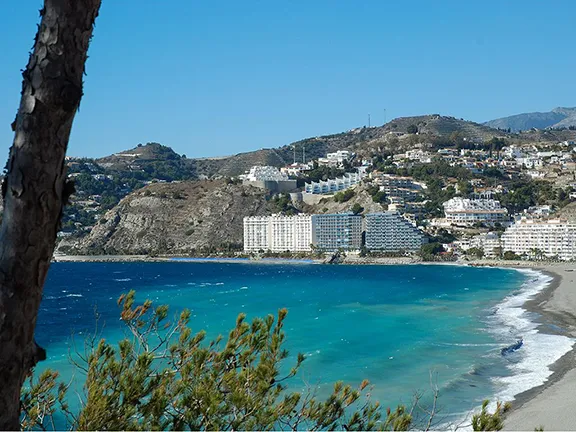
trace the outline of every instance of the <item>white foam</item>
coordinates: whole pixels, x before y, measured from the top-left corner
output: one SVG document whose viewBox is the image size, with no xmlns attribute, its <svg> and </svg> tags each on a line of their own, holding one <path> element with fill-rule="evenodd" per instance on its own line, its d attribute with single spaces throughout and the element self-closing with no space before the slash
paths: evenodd
<svg viewBox="0 0 576 432">
<path fill-rule="evenodd" d="M 219 294 L 226 294 L 235 293 L 241 291 L 238 289 L 232 289 L 228 290 L 220 291 L 216 292 Z"/>
<path fill-rule="evenodd" d="M 121 282 L 127 282 L 133 280 L 130 278 L 117 278 L 115 279 L 114 280 L 114 281 Z"/>
<path fill-rule="evenodd" d="M 493 378 L 499 389 L 494 400 L 507 401 L 513 400 L 515 396 L 532 388 L 541 385 L 546 382 L 552 373 L 550 366 L 565 354 L 571 350 L 576 340 L 566 336 L 541 333 L 537 331 L 538 324 L 531 320 L 533 315 L 523 308 L 524 303 L 540 292 L 552 281 L 551 277 L 535 270 L 517 269 L 531 278 L 529 281 L 523 284 L 521 290 L 505 298 L 503 302 L 496 306 L 492 315 L 489 319 L 493 325 L 490 330 L 499 339 L 506 343 L 512 343 L 521 337 L 524 342 L 520 350 L 513 354 L 514 360 L 508 366 L 514 375 L 506 377 L 497 377 Z"/>
<path fill-rule="evenodd" d="M 79 294 L 69 294 L 64 297 L 83 297 L 83 295 Z"/>
</svg>

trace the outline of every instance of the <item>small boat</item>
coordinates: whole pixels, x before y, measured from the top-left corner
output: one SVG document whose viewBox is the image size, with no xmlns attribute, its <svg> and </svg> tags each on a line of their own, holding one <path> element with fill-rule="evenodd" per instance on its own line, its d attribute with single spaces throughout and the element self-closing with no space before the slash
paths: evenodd
<svg viewBox="0 0 576 432">
<path fill-rule="evenodd" d="M 521 348 L 523 344 L 523 339 L 519 339 L 518 341 L 513 344 L 506 347 L 501 350 L 501 355 L 505 356 L 514 352 Z"/>
</svg>

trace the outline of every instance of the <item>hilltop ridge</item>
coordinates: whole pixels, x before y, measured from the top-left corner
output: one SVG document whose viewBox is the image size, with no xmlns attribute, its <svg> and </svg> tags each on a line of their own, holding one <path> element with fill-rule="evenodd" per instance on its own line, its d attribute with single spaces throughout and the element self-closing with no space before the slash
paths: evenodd
<svg viewBox="0 0 576 432">
<path fill-rule="evenodd" d="M 144 169 L 162 162 L 183 171 L 183 178 L 209 178 L 221 176 L 236 176 L 242 174 L 255 165 L 267 165 L 280 167 L 292 162 L 294 157 L 294 147 L 297 151 L 296 157 L 299 162 L 304 156 L 308 160 L 320 158 L 330 151 L 347 150 L 368 152 L 386 144 L 387 138 L 409 133 L 409 127 L 416 126 L 418 134 L 430 138 L 447 136 L 454 132 L 459 132 L 463 138 L 474 140 L 487 140 L 495 136 L 507 135 L 491 127 L 453 117 L 434 114 L 418 116 L 397 118 L 381 126 L 371 127 L 360 127 L 344 132 L 307 138 L 275 148 L 266 148 L 227 156 L 203 158 L 188 158 L 184 155 L 179 155 L 169 147 L 156 143 L 140 144 L 136 147 L 94 160 L 100 165 L 111 170 L 131 170 Z"/>
<path fill-rule="evenodd" d="M 523 131 L 532 129 L 563 128 L 567 128 L 572 126 L 576 126 L 576 108 L 558 107 L 548 112 L 540 112 L 524 113 L 496 119 L 484 123 L 485 126 L 507 130 L 509 129 L 513 132 Z"/>
</svg>

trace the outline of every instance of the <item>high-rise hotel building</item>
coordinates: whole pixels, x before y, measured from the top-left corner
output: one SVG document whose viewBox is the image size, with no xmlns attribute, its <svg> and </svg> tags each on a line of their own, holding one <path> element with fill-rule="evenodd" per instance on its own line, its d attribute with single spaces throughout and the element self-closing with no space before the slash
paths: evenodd
<svg viewBox="0 0 576 432">
<path fill-rule="evenodd" d="M 392 211 L 368 214 L 365 216 L 366 226 L 366 235 L 365 240 L 367 249 L 373 251 L 397 252 L 402 251 L 411 252 L 418 251 L 422 245 L 427 242 L 427 237 L 409 221 L 396 212 Z"/>
<path fill-rule="evenodd" d="M 502 234 L 501 238 L 503 251 L 511 251 L 519 255 L 526 255 L 531 256 L 535 254 L 540 253 L 548 257 L 558 256 L 560 260 L 572 260 L 576 259 L 576 223 L 571 222 L 559 219 L 551 220 L 535 220 L 523 218 L 512 225 Z"/>
<path fill-rule="evenodd" d="M 362 216 L 349 213 L 329 214 L 318 214 L 312 216 L 312 242 L 320 251 L 332 252 L 340 250 L 350 251 L 360 249 L 362 244 Z"/>
<path fill-rule="evenodd" d="M 275 252 L 294 251 L 292 252 L 311 251 L 312 236 L 311 215 L 297 215 L 291 216 L 273 215 L 271 216 L 256 216 L 244 218 L 244 250 L 250 252 L 256 252 L 262 250 Z"/>
<path fill-rule="evenodd" d="M 359 250 L 362 242 L 362 217 L 351 213 L 343 213 L 341 214 L 284 216 L 280 215 L 244 217 L 244 250 L 248 252 L 268 251 L 279 252 L 291 251 L 296 252 L 312 251 L 312 244 L 322 251 L 329 252 L 340 250 Z"/>
</svg>

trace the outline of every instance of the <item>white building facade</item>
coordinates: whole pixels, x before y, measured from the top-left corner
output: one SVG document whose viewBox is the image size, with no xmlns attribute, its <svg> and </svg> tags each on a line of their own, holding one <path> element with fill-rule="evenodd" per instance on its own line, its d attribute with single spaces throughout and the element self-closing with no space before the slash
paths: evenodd
<svg viewBox="0 0 576 432">
<path fill-rule="evenodd" d="M 493 225 L 497 222 L 505 224 L 509 221 L 509 217 L 507 209 L 502 207 L 499 201 L 490 199 L 466 199 L 457 197 L 451 199 L 443 204 L 447 224 L 466 225 L 470 226 L 476 223 L 481 223 L 489 225 Z"/>
<path fill-rule="evenodd" d="M 355 154 L 347 150 L 340 150 L 333 153 L 327 153 L 326 158 L 318 158 L 318 165 L 325 165 L 329 166 L 334 167 L 342 166 L 345 161 L 351 161 L 355 155 Z"/>
<path fill-rule="evenodd" d="M 398 213 L 393 211 L 388 212 L 374 213 L 365 215 L 366 227 L 366 248 L 372 251 L 380 251 L 397 252 L 401 251 L 412 252 L 419 250 L 422 245 L 427 242 L 426 236 L 407 220 Z"/>
<path fill-rule="evenodd" d="M 314 182 L 305 184 L 305 193 L 314 194 L 328 194 L 347 189 L 357 184 L 362 180 L 363 176 L 361 173 L 355 172 L 353 173 L 347 173 L 342 177 L 331 179 L 324 181 Z"/>
<path fill-rule="evenodd" d="M 289 180 L 288 175 L 280 172 L 278 168 L 271 166 L 253 166 L 248 173 L 239 177 L 243 180 L 250 181 L 285 181 Z"/>
<path fill-rule="evenodd" d="M 547 257 L 557 257 L 562 260 L 572 260 L 576 259 L 576 223 L 571 222 L 559 219 L 543 221 L 523 218 L 515 223 L 504 232 L 501 236 L 503 251 L 511 251 L 519 255 L 525 255 L 531 257 L 542 254 Z"/>
<path fill-rule="evenodd" d="M 312 235 L 312 224 L 310 215 L 297 215 L 293 216 L 274 215 L 270 216 L 256 216 L 244 218 L 244 251 L 249 252 L 267 251 L 278 252 L 304 252 L 311 251 Z"/>
<path fill-rule="evenodd" d="M 484 256 L 488 258 L 498 258 L 503 251 L 502 246 L 502 242 L 497 232 L 489 232 L 487 233 L 483 233 L 475 236 L 470 239 L 467 247 L 462 247 L 463 250 L 466 250 L 470 248 L 476 248 L 481 250 L 484 252 Z"/>
<path fill-rule="evenodd" d="M 362 216 L 349 213 L 312 215 L 312 242 L 320 251 L 332 252 L 340 250 L 360 250 L 362 242 Z"/>
<path fill-rule="evenodd" d="M 269 245 L 269 239 L 270 235 L 269 230 L 269 216 L 253 216 L 251 217 L 244 217 L 243 223 L 244 251 L 251 252 L 256 252 L 260 250 L 268 251 Z"/>
<path fill-rule="evenodd" d="M 238 177 L 243 180 L 243 184 L 252 186 L 263 189 L 269 190 L 276 193 L 283 193 L 293 191 L 297 186 L 297 181 L 289 179 L 288 174 L 281 172 L 278 168 L 271 166 L 254 166 L 245 174 Z"/>
</svg>

